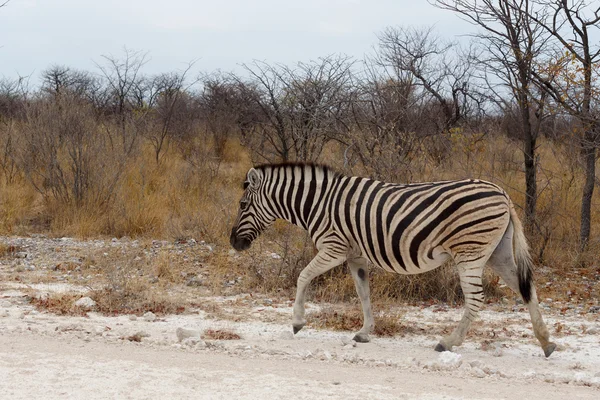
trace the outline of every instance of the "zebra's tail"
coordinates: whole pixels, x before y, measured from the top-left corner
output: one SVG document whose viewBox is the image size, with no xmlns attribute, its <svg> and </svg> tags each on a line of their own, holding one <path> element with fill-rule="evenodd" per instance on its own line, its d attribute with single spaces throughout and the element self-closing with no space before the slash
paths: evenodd
<svg viewBox="0 0 600 400">
<path fill-rule="evenodd" d="M 533 278 L 533 263 L 530 255 L 528 242 L 525 236 L 522 224 L 511 201 L 510 208 L 510 217 L 513 224 L 514 231 L 513 234 L 513 242 L 514 256 L 517 266 L 517 270 L 519 285 L 519 289 L 525 303 L 529 303 L 531 299 L 531 290 Z"/>
</svg>

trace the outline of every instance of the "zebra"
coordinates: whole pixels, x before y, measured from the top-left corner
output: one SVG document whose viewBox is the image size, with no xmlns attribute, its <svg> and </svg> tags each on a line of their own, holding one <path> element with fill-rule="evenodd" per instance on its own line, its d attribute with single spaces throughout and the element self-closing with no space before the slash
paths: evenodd
<svg viewBox="0 0 600 400">
<path fill-rule="evenodd" d="M 298 276 L 292 323 L 294 335 L 306 324 L 304 306 L 307 287 L 314 278 L 347 261 L 362 306 L 363 325 L 353 338 L 356 342 L 369 342 L 374 325 L 367 272 L 369 263 L 388 271 L 403 274 L 419 274 L 436 268 L 451 259 L 456 263 L 465 300 L 463 318 L 450 335 L 443 337 L 435 347 L 436 351 L 449 351 L 462 344 L 468 329 L 483 303 L 482 272 L 487 263 L 516 294 L 520 293 L 529 310 L 534 332 L 547 358 L 555 350 L 556 344 L 550 341 L 549 334 L 540 312 L 532 275 L 532 262 L 523 229 L 512 202 L 505 191 L 494 183 L 473 179 L 404 184 L 388 183 L 356 176 L 345 176 L 324 165 L 305 163 L 286 163 L 256 166 L 247 171 L 237 217 L 229 240 L 234 249 L 241 251 L 249 248 L 253 240 L 277 219 L 286 220 L 307 230 L 318 252 Z"/>
</svg>

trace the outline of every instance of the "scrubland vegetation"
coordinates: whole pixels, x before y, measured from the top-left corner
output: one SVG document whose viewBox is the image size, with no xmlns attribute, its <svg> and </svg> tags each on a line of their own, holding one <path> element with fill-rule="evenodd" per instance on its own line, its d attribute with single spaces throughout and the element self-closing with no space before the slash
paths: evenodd
<svg viewBox="0 0 600 400">
<path fill-rule="evenodd" d="M 600 133 L 598 121 L 599 56 L 581 63 L 577 53 L 582 47 L 566 47 L 531 19 L 526 22 L 547 37 L 524 61 L 511 39 L 523 44 L 520 38 L 497 38 L 495 51 L 506 50 L 506 58 L 499 58 L 482 33 L 469 47 L 444 42 L 430 29 L 389 28 L 379 35 L 376 51 L 361 61 L 336 54 L 290 66 L 257 62 L 245 64 L 243 74 L 204 73 L 194 76 L 200 62 L 184 70 L 150 76 L 144 73 L 147 54 L 126 49 L 121 55 L 103 57 L 94 71 L 80 71 L 64 66 L 49 66 L 38 80 L 4 78 L 0 83 L 0 234 L 7 235 L 45 234 L 49 236 L 158 238 L 168 240 L 197 239 L 217 246 L 209 261 L 217 282 L 243 275 L 239 290 L 291 295 L 297 275 L 314 254 L 311 241 L 302 231 L 279 221 L 246 253 L 233 258 L 229 252 L 228 239 L 247 169 L 257 163 L 292 161 L 318 162 L 330 165 L 341 172 L 397 182 L 414 182 L 472 177 L 490 180 L 505 188 L 519 208 L 527 227 L 542 290 L 556 290 L 552 297 L 588 301 L 598 298 L 598 289 L 583 289 L 581 277 L 597 281 L 600 276 L 600 205 L 595 169 Z M 377 302 L 397 299 L 459 301 L 459 284 L 452 268 L 443 268 L 422 276 L 399 277 L 373 271 L 372 293 Z M 354 299 L 354 286 L 348 273 L 338 268 L 315 281 L 313 293 L 317 298 L 334 301 Z M 158 259 L 156 275 L 165 282 L 177 283 L 177 259 Z M 589 233 L 581 228 L 586 195 L 590 194 Z M 496 278 L 487 279 L 488 293 L 493 297 L 503 293 Z M 543 283 L 568 277 L 570 281 L 545 289 Z M 507 24 L 520 24 L 523 20 L 508 20 Z"/>
</svg>

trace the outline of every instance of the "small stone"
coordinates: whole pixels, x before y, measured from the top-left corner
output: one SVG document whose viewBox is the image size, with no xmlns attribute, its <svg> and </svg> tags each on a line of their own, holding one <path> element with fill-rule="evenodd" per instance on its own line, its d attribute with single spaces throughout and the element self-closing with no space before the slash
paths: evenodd
<svg viewBox="0 0 600 400">
<path fill-rule="evenodd" d="M 129 314 L 129 320 L 131 321 L 135 321 L 137 320 L 137 316 L 135 314 L 131 314 L 130 316 Z"/>
<path fill-rule="evenodd" d="M 19 252 L 15 253 L 15 258 L 18 258 L 23 259 L 27 258 L 28 254 L 25 252 Z"/>
<path fill-rule="evenodd" d="M 96 302 L 92 299 L 89 297 L 82 297 L 74 303 L 74 306 L 79 308 L 83 310 L 88 310 L 92 309 L 96 306 Z"/>
<path fill-rule="evenodd" d="M 487 375 L 486 374 L 482 369 L 478 367 L 475 367 L 471 369 L 471 373 L 476 377 L 479 378 L 483 378 Z"/>
<path fill-rule="evenodd" d="M 462 361 L 462 356 L 459 354 L 449 351 L 444 351 L 439 354 L 438 359 L 443 365 L 451 367 L 458 367 L 461 365 Z"/>
<path fill-rule="evenodd" d="M 156 319 L 157 318 L 155 314 L 149 311 L 150 312 L 146 312 L 143 316 L 144 320 L 148 322 L 154 322 Z"/>
<path fill-rule="evenodd" d="M 178 339 L 179 342 L 181 342 L 192 337 L 200 339 L 201 333 L 200 331 L 191 329 L 181 328 L 181 327 L 176 329 L 176 335 Z"/>
<path fill-rule="evenodd" d="M 590 313 L 599 313 L 600 311 L 600 306 L 591 306 L 588 311 Z"/>
<path fill-rule="evenodd" d="M 594 327 L 591 327 L 586 330 L 587 335 L 588 334 L 593 335 L 598 334 L 599 331 L 598 328 Z"/>
<path fill-rule="evenodd" d="M 25 268 L 25 270 L 30 271 L 34 271 L 36 269 L 35 265 L 27 265 Z"/>
<path fill-rule="evenodd" d="M 0 317 L 8 317 L 10 315 L 8 311 L 3 309 L 4 310 L 0 310 Z"/>
<path fill-rule="evenodd" d="M 356 342 L 352 342 L 352 343 L 347 344 L 342 347 L 342 349 L 347 350 L 352 349 L 356 347 Z"/>
</svg>

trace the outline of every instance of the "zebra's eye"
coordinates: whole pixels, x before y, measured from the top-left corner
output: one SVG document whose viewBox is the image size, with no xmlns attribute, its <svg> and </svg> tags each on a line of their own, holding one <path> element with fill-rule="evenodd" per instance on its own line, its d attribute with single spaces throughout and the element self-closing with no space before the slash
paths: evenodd
<svg viewBox="0 0 600 400">
<path fill-rule="evenodd" d="M 240 207 L 242 211 L 247 209 L 249 205 L 249 202 L 245 200 L 241 200 L 240 203 Z"/>
</svg>

